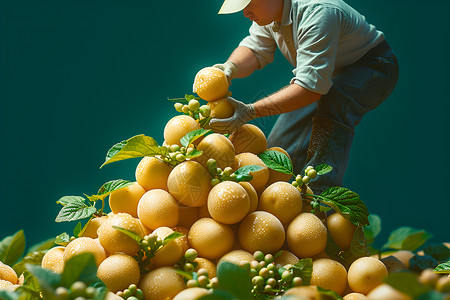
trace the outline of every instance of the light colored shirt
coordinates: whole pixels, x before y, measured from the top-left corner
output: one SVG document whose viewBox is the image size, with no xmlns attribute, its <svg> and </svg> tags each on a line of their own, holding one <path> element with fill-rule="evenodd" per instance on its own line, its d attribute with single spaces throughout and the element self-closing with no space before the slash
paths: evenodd
<svg viewBox="0 0 450 300">
<path fill-rule="evenodd" d="M 293 71 L 294 77 L 291 81 L 311 91 L 321 94 L 326 94 L 332 86 L 332 77 L 342 68 L 355 62 L 371 49 L 385 39 L 383 33 L 367 22 L 364 16 L 341 0 L 284 0 L 283 6 L 282 21 L 273 23 L 265 26 L 260 26 L 254 22 L 249 29 L 250 35 L 243 39 L 239 45 L 251 49 L 258 60 L 261 68 L 273 61 L 277 46 L 291 64 L 295 67 Z"/>
</svg>

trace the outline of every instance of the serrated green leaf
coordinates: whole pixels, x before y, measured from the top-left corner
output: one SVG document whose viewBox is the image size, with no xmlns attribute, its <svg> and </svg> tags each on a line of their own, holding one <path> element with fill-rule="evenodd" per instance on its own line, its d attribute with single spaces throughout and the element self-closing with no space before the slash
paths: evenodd
<svg viewBox="0 0 450 300">
<path fill-rule="evenodd" d="M 317 289 L 320 294 L 325 295 L 334 299 L 338 300 L 342 300 L 344 299 L 335 292 L 334 291 L 325 289 L 319 286 L 318 285 Z"/>
<path fill-rule="evenodd" d="M 287 174 L 292 174 L 293 176 L 293 168 L 292 163 L 288 156 L 287 156 L 283 153 L 273 150 L 268 150 L 258 154 L 258 156 L 264 163 L 267 167 L 276 171 Z"/>
<path fill-rule="evenodd" d="M 168 244 L 171 241 L 179 238 L 184 237 L 184 234 L 183 234 L 179 232 L 175 231 L 169 235 L 168 236 L 164 238 L 163 243 L 162 245 L 164 246 Z"/>
<path fill-rule="evenodd" d="M 60 204 L 63 206 L 67 205 L 68 204 L 73 202 L 77 202 L 84 203 L 85 198 L 78 196 L 63 196 L 55 203 Z"/>
<path fill-rule="evenodd" d="M 350 250 L 351 254 L 357 258 L 370 255 L 366 242 L 366 240 L 362 226 L 358 225 L 353 235 L 351 243 Z"/>
<path fill-rule="evenodd" d="M 29 271 L 25 270 L 23 273 L 24 277 L 24 281 L 23 285 L 18 289 L 20 289 L 20 293 L 24 293 L 28 294 L 26 300 L 30 300 L 41 299 L 40 297 L 40 293 L 42 290 L 40 286 L 39 282 Z"/>
<path fill-rule="evenodd" d="M 450 249 L 446 246 L 442 244 L 435 244 L 427 246 L 423 249 L 424 253 L 431 256 L 435 259 L 440 262 L 442 262 L 446 261 L 450 259 Z"/>
<path fill-rule="evenodd" d="M 313 265 L 312 260 L 311 258 L 307 258 L 305 259 L 300 259 L 296 264 L 292 266 L 293 274 L 296 277 L 301 277 L 303 281 L 304 285 L 309 285 L 311 280 L 311 276 Z"/>
<path fill-rule="evenodd" d="M 108 151 L 105 161 L 100 168 L 107 164 L 118 161 L 127 159 L 148 156 L 162 155 L 162 147 L 158 146 L 157 142 L 151 137 L 146 136 L 143 134 L 132 137 L 129 139 L 116 144 Z"/>
<path fill-rule="evenodd" d="M 66 246 L 70 241 L 70 236 L 65 232 L 57 236 L 55 240 L 55 244 L 62 245 L 62 246 Z"/>
<path fill-rule="evenodd" d="M 375 239 L 379 234 L 381 231 L 381 219 L 378 215 L 372 214 L 368 215 L 369 224 L 363 228 L 365 236 L 366 236 L 367 244 L 373 244 L 375 240 Z"/>
<path fill-rule="evenodd" d="M 240 168 L 234 172 L 234 175 L 236 175 L 236 181 L 240 182 L 241 181 L 250 181 L 254 178 L 253 177 L 252 173 L 263 169 L 264 167 L 256 165 L 248 165 Z"/>
<path fill-rule="evenodd" d="M 333 167 L 332 167 L 329 165 L 325 164 L 321 164 L 314 168 L 316 171 L 318 176 L 319 175 L 323 175 L 328 173 L 332 171 Z"/>
<path fill-rule="evenodd" d="M 36 244 L 32 246 L 28 249 L 28 253 L 34 252 L 37 251 L 41 251 L 51 249 L 55 244 L 55 238 L 53 237 Z"/>
<path fill-rule="evenodd" d="M 48 250 L 42 250 L 40 251 L 34 251 L 29 253 L 19 262 L 14 265 L 13 268 L 18 275 L 22 274 L 25 270 L 25 264 L 41 265 L 42 259 L 45 254 Z"/>
<path fill-rule="evenodd" d="M 111 226 L 115 229 L 118 230 L 126 235 L 138 243 L 140 243 L 142 239 L 139 235 L 132 231 L 116 226 Z"/>
<path fill-rule="evenodd" d="M 133 184 L 134 183 L 127 180 L 119 179 L 115 179 L 117 180 L 113 180 L 109 181 L 102 185 L 98 191 L 98 194 L 96 195 L 87 196 L 87 197 L 90 201 L 95 202 L 99 200 L 101 201 L 103 200 L 113 192 L 117 190 L 121 189 Z"/>
<path fill-rule="evenodd" d="M 60 284 L 68 289 L 75 281 L 82 281 L 89 285 L 91 283 L 97 280 L 97 267 L 95 259 L 93 253 L 82 253 L 67 260 L 64 265 L 64 269 L 61 275 L 61 280 Z"/>
<path fill-rule="evenodd" d="M 358 194 L 346 188 L 340 187 L 330 187 L 321 193 L 319 197 L 322 203 L 324 203 L 328 205 L 341 214 L 352 223 L 357 226 L 359 225 L 364 226 L 369 224 L 368 216 L 369 214 L 366 206 L 360 198 Z"/>
<path fill-rule="evenodd" d="M 62 207 L 55 220 L 55 222 L 68 222 L 87 218 L 91 217 L 96 211 L 96 208 L 92 206 L 88 206 L 83 202 L 84 203 L 76 202 L 72 202 Z"/>
<path fill-rule="evenodd" d="M 441 273 L 450 274 L 450 259 L 449 261 L 442 263 L 435 267 L 433 271 L 439 273 Z"/>
<path fill-rule="evenodd" d="M 187 159 L 191 159 L 201 156 L 203 153 L 204 152 L 196 149 L 195 149 L 193 150 L 188 154 L 186 156 Z"/>
<path fill-rule="evenodd" d="M 218 264 L 217 275 L 219 283 L 219 288 L 227 291 L 233 295 L 237 299 L 250 299 L 251 297 L 252 282 L 249 274 L 247 271 L 234 264 L 225 261 Z"/>
<path fill-rule="evenodd" d="M 37 265 L 27 264 L 26 263 L 26 268 L 38 281 L 40 286 L 43 291 L 49 293 L 50 295 L 54 294 L 54 289 L 59 286 L 59 284 L 61 280 L 61 275 L 54 272 L 48 269 L 43 268 Z"/>
<path fill-rule="evenodd" d="M 409 250 L 414 251 L 425 243 L 428 239 L 432 237 L 432 235 L 424 230 L 419 230 L 409 227 L 400 227 L 392 232 L 389 237 L 387 243 L 382 247 L 386 249 Z"/>
<path fill-rule="evenodd" d="M 384 277 L 384 282 L 390 285 L 394 288 L 404 293 L 413 297 L 414 299 L 427 292 L 431 289 L 424 286 L 419 282 L 418 277 L 415 273 L 407 272 L 397 272 L 389 274 L 385 279 Z"/>
<path fill-rule="evenodd" d="M 439 263 L 438 261 L 431 256 L 426 254 L 422 255 L 417 255 L 416 253 L 409 261 L 409 269 L 410 269 L 416 272 L 420 272 L 424 270 L 429 268 L 434 269 Z"/>
<path fill-rule="evenodd" d="M 180 143 L 185 147 L 187 147 L 193 143 L 196 140 L 211 132 L 211 129 L 205 129 L 202 128 L 195 130 L 188 133 L 180 139 Z"/>
<path fill-rule="evenodd" d="M 25 238 L 24 231 L 20 230 L 13 235 L 5 237 L 0 243 L 0 261 L 7 265 L 12 266 L 18 261 L 23 254 L 25 250 Z"/>
</svg>

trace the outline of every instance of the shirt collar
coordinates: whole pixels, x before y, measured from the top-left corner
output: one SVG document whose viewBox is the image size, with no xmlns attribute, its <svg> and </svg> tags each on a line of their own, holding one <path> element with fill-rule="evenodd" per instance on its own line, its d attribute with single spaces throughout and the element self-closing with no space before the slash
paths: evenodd
<svg viewBox="0 0 450 300">
<path fill-rule="evenodd" d="M 281 24 L 280 22 L 274 22 L 273 25 L 273 29 L 274 31 L 278 31 L 281 26 L 286 26 L 291 24 L 292 23 L 291 14 L 291 7 L 292 3 L 290 2 L 293 0 L 284 0 L 283 4 L 283 8 Z"/>
</svg>

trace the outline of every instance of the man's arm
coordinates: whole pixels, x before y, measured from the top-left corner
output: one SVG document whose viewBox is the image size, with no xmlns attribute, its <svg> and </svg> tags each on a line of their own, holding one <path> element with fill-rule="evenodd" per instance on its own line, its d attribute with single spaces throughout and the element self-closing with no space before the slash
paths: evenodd
<svg viewBox="0 0 450 300">
<path fill-rule="evenodd" d="M 259 68 L 259 63 L 253 51 L 246 47 L 241 46 L 236 48 L 230 56 L 228 60 L 234 63 L 237 67 L 237 72 L 233 74 L 233 78 L 243 78 L 248 76 L 252 74 L 255 70 Z"/>
</svg>

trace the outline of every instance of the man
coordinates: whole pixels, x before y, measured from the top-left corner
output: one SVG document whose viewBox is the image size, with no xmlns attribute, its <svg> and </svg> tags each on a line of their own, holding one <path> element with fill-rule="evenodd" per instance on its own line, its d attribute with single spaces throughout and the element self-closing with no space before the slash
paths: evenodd
<svg viewBox="0 0 450 300">
<path fill-rule="evenodd" d="M 225 0 L 219 14 L 233 13 L 243 10 L 243 15 L 253 21 L 249 31 L 250 35 L 243 39 L 231 55 L 226 63 L 215 65 L 225 71 L 229 79 L 246 77 L 273 61 L 274 53 L 277 47 L 294 67 L 293 72 L 294 76 L 288 85 L 277 92 L 252 104 L 247 104 L 228 97 L 235 109 L 234 115 L 227 119 L 213 119 L 210 124 L 214 131 L 225 133 L 232 132 L 252 119 L 281 113 L 268 138 L 269 147 L 276 146 L 284 148 L 292 158 L 295 172 L 299 173 L 308 165 L 316 166 L 325 163 L 333 166 L 333 172 L 319 178 L 310 184 L 314 192 L 319 193 L 331 186 L 342 186 L 343 177 L 346 170 L 355 127 L 366 113 L 379 105 L 391 94 L 398 80 L 398 65 L 396 57 L 386 41 L 383 33 L 367 22 L 363 16 L 341 0 Z"/>
</svg>

